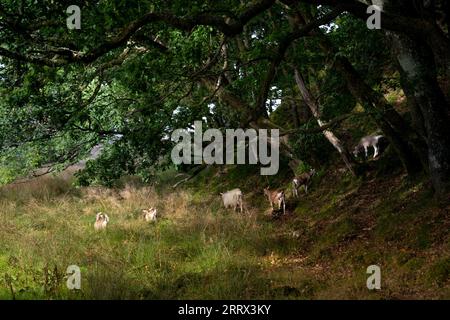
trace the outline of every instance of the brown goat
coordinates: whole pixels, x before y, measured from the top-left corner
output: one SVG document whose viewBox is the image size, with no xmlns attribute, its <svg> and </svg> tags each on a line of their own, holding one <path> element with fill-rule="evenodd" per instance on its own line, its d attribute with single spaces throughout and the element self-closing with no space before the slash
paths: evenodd
<svg viewBox="0 0 450 320">
<path fill-rule="evenodd" d="M 308 187 L 311 182 L 312 177 L 313 177 L 316 172 L 315 169 L 312 169 L 308 172 L 306 172 L 296 177 L 292 180 L 293 191 L 293 195 L 294 197 L 298 197 L 298 189 L 302 186 L 304 186 L 306 194 L 307 192 L 308 194 Z"/>
<path fill-rule="evenodd" d="M 268 188 L 264 188 L 264 193 L 267 197 L 271 205 L 272 209 L 274 208 L 274 203 L 277 203 L 279 209 L 283 208 L 283 214 L 285 214 L 285 194 L 283 190 L 276 190 L 272 191 L 267 187 Z"/>
</svg>

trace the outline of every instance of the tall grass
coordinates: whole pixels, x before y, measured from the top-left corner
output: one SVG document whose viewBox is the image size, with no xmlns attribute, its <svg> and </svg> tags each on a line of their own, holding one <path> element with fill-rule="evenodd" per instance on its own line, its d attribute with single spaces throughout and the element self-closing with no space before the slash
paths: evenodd
<svg viewBox="0 0 450 320">
<path fill-rule="evenodd" d="M 71 186 L 70 181 L 50 177 L 2 188 L 0 195 L 0 248 L 1 298 L 93 298 L 97 299 L 144 298 L 262 298 L 270 296 L 258 257 L 264 246 L 263 239 L 266 234 L 254 215 L 241 216 L 221 209 L 218 197 L 205 196 L 201 201 L 186 191 L 157 194 L 152 187 L 138 187 L 127 185 L 122 189 L 117 190 L 94 187 L 76 189 Z M 68 265 L 78 265 L 82 271 L 82 290 L 69 292 L 65 285 L 65 271 Z M 94 232 L 93 224 L 97 211 L 107 212 L 111 220 L 106 232 Z M 161 217 L 156 223 L 145 223 L 141 217 L 141 210 L 155 205 Z"/>
<path fill-rule="evenodd" d="M 222 176 L 212 179 L 207 175 L 218 175 L 212 170 L 188 188 L 172 190 L 170 177 L 166 177 L 153 187 L 125 180 L 122 188 L 110 189 L 99 187 L 75 188 L 68 178 L 46 177 L 0 188 L 0 299 L 285 299 L 344 298 L 369 299 L 392 298 L 450 298 L 448 217 L 443 209 L 434 208 L 425 186 L 401 187 L 394 181 L 378 181 L 372 184 L 325 177 L 324 181 L 338 181 L 334 184 L 316 182 L 312 192 L 293 205 L 288 198 L 291 215 L 276 221 L 267 216 L 268 205 L 257 187 L 263 183 L 255 175 L 246 180 L 241 172 L 239 178 Z M 217 192 L 238 185 L 242 186 L 249 211 L 243 215 L 223 209 Z M 366 267 L 376 263 L 382 267 L 382 291 L 370 292 L 366 287 Z M 81 267 L 81 290 L 68 290 L 66 286 L 66 269 L 70 264 Z M 93 226 L 98 211 L 106 212 L 111 219 L 106 231 L 95 232 Z M 141 210 L 152 206 L 157 207 L 160 217 L 156 223 L 143 222 Z"/>
</svg>

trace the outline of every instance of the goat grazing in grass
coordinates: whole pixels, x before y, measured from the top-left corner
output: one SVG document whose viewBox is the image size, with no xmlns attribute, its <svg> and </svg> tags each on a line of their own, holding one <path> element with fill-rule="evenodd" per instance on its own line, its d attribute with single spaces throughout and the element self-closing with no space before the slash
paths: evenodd
<svg viewBox="0 0 450 320">
<path fill-rule="evenodd" d="M 267 187 L 268 188 L 264 188 L 264 195 L 266 195 L 271 205 L 273 211 L 274 205 L 276 202 L 278 206 L 278 210 L 283 209 L 283 214 L 285 214 L 285 194 L 283 190 L 278 190 L 272 191 Z"/>
<path fill-rule="evenodd" d="M 108 223 L 109 223 L 109 219 L 108 215 L 101 212 L 98 212 L 96 216 L 96 220 L 94 224 L 94 229 L 96 230 L 100 230 L 105 229 Z"/>
<path fill-rule="evenodd" d="M 147 210 L 148 209 L 143 209 L 142 212 L 143 212 L 143 216 L 144 220 L 148 222 L 152 221 L 153 222 L 157 220 L 157 212 L 156 208 L 152 207 L 151 208 Z"/>
<path fill-rule="evenodd" d="M 238 206 L 240 209 L 241 214 L 243 211 L 243 196 L 242 191 L 238 188 L 231 190 L 224 193 L 221 193 L 222 198 L 225 208 L 230 208 L 230 207 L 234 208 L 234 210 L 236 213 Z"/>
<path fill-rule="evenodd" d="M 373 158 L 374 159 L 379 155 L 380 147 L 380 142 L 385 139 L 385 137 L 381 135 L 369 135 L 371 136 L 366 136 L 360 139 L 360 141 L 353 151 L 353 154 L 355 158 L 364 150 L 365 156 L 367 159 L 368 155 L 368 151 L 369 147 L 373 147 L 374 151 Z"/>
<path fill-rule="evenodd" d="M 315 174 L 316 173 L 315 169 L 312 169 L 308 172 L 306 172 L 300 175 L 295 177 L 292 181 L 293 191 L 293 195 L 294 197 L 298 197 L 298 189 L 302 186 L 304 186 L 305 192 L 308 193 L 308 188 L 311 182 L 312 178 Z"/>
</svg>

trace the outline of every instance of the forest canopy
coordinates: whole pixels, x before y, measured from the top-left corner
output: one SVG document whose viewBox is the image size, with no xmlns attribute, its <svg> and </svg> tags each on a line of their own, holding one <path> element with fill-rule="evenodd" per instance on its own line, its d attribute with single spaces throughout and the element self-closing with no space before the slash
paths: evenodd
<svg viewBox="0 0 450 320">
<path fill-rule="evenodd" d="M 333 131 L 338 130 L 340 135 L 367 134 L 371 132 L 348 132 L 340 127 L 348 120 L 370 130 L 379 130 L 387 139 L 407 175 L 428 174 L 438 195 L 445 195 L 450 189 L 450 150 L 449 99 L 450 51 L 448 1 L 372 1 L 382 7 L 380 30 L 372 30 L 367 27 L 369 1 L 345 0 L 318 0 L 132 1 L 107 0 L 99 1 L 2 0 L 0 6 L 0 183 L 7 183 L 38 168 L 61 169 L 87 158 L 94 147 L 102 146 L 101 156 L 88 162 L 78 179 L 85 184 L 99 182 L 107 184 L 125 174 L 137 174 L 148 180 L 154 167 L 170 165 L 169 155 L 174 143 L 167 138 L 176 128 L 192 128 L 194 121 L 203 119 L 205 128 L 278 128 L 285 137 L 281 151 L 291 163 L 327 161 L 331 154 L 339 154 L 349 171 L 359 175 L 360 164 L 349 151 L 351 146 L 335 137 Z M 72 5 L 80 6 L 82 28 L 70 30 L 67 25 L 67 8 Z M 402 111 L 385 94 L 400 89 L 407 100 Z M 359 136 L 347 140 L 356 141 Z"/>
</svg>

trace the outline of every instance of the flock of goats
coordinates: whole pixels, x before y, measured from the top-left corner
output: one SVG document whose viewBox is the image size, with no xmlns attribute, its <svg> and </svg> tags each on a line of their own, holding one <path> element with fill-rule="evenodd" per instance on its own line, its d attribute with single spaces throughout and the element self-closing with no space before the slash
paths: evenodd
<svg viewBox="0 0 450 320">
<path fill-rule="evenodd" d="M 226 208 L 233 208 L 235 212 L 239 207 L 241 214 L 243 211 L 243 194 L 239 187 L 221 194 L 223 203 Z M 286 196 L 284 190 L 270 190 L 267 186 L 264 190 L 264 194 L 267 198 L 270 204 L 273 212 L 274 208 L 274 204 L 276 204 L 279 211 L 282 211 L 285 215 L 286 207 Z M 298 192 L 299 188 L 303 186 L 307 194 L 308 188 L 313 177 L 316 172 L 315 169 L 311 169 L 311 170 L 300 175 L 295 177 L 292 181 L 292 192 L 294 197 L 298 197 Z"/>
<path fill-rule="evenodd" d="M 220 194 L 225 208 L 234 208 L 235 212 L 239 207 L 241 214 L 243 211 L 243 192 L 238 188 Z M 278 204 L 278 210 L 283 210 L 283 214 L 285 214 L 285 194 L 284 190 L 275 190 L 273 191 L 266 187 L 263 192 L 269 201 L 273 212 L 274 204 Z M 298 189 L 302 186 L 304 186 L 306 194 L 312 178 L 316 171 L 313 169 L 296 177 L 292 180 L 293 192 L 293 197 L 298 197 Z M 106 213 L 100 212 L 96 215 L 94 226 L 94 230 L 102 230 L 106 228 L 110 220 L 109 216 Z M 142 210 L 142 218 L 148 222 L 155 222 L 157 219 L 157 209 L 153 207 L 151 208 Z"/>
<path fill-rule="evenodd" d="M 96 220 L 94 224 L 94 229 L 97 230 L 101 230 L 106 229 L 107 225 L 109 222 L 109 217 L 106 213 L 100 212 L 96 214 Z M 151 208 L 147 210 L 147 209 L 142 210 L 142 217 L 145 221 L 150 222 L 155 222 L 157 219 L 157 209 L 153 207 L 151 207 Z"/>
<path fill-rule="evenodd" d="M 363 137 L 353 151 L 354 156 L 358 157 L 363 151 L 366 158 L 368 157 L 368 150 L 370 146 L 374 149 L 373 158 L 376 158 L 380 153 L 380 144 L 385 138 L 381 135 L 372 135 Z M 221 194 L 224 207 L 227 208 L 233 208 L 235 212 L 239 209 L 242 214 L 244 205 L 243 200 L 243 194 L 239 187 Z M 274 204 L 276 204 L 278 208 L 284 215 L 286 211 L 286 196 L 284 190 L 279 189 L 275 190 L 270 190 L 267 186 L 264 190 L 264 194 L 267 198 L 274 213 Z M 292 194 L 294 198 L 298 198 L 298 190 L 303 186 L 306 194 L 308 192 L 308 188 L 316 172 L 315 168 L 293 178 L 292 183 Z M 106 228 L 109 221 L 108 215 L 100 211 L 96 216 L 96 220 L 94 224 L 95 230 L 101 230 Z M 153 207 L 142 210 L 142 218 L 148 222 L 155 222 L 157 219 L 157 209 Z"/>
<path fill-rule="evenodd" d="M 386 140 L 384 136 L 380 135 L 371 135 L 361 138 L 353 151 L 355 158 L 363 154 L 367 159 L 369 151 L 369 148 L 373 148 L 373 159 L 375 159 L 380 153 L 381 148 Z M 243 192 L 238 188 L 220 194 L 225 208 L 234 208 L 235 212 L 239 207 L 241 214 L 243 211 Z M 276 204 L 278 208 L 284 215 L 286 211 L 286 195 L 284 190 L 270 190 L 267 186 L 264 190 L 264 194 L 267 198 L 272 208 L 272 215 L 274 212 L 274 204 Z M 298 198 L 298 189 L 303 186 L 306 193 L 308 193 L 308 188 L 316 171 L 315 169 L 311 169 L 311 170 L 293 178 L 292 183 L 292 193 L 294 198 Z"/>
</svg>

